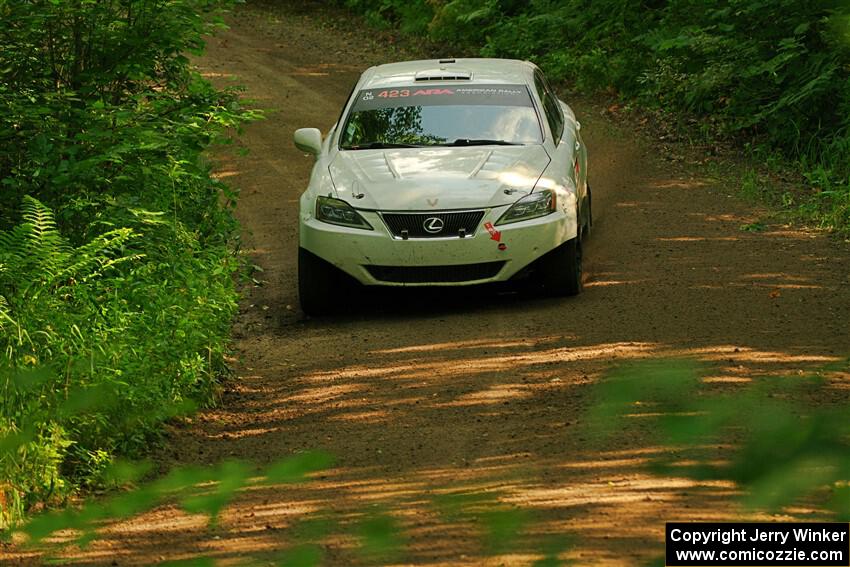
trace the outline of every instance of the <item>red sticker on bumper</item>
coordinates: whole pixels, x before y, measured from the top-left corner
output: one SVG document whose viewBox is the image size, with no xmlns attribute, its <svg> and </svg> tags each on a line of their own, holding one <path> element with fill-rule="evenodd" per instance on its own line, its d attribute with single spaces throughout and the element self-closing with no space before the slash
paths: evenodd
<svg viewBox="0 0 850 567">
<path fill-rule="evenodd" d="M 501 232 L 495 229 L 491 221 L 484 224 L 485 229 L 489 232 L 491 239 L 496 241 L 500 241 L 501 236 Z"/>
</svg>

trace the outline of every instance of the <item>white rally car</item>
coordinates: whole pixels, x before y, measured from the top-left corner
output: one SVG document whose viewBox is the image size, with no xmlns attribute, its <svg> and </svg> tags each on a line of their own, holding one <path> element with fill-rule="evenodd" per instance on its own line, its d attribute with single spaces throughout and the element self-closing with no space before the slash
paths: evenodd
<svg viewBox="0 0 850 567">
<path fill-rule="evenodd" d="M 587 180 L 587 155 L 573 110 L 557 98 L 540 70 L 530 62 L 495 59 L 442 59 L 385 64 L 365 70 L 335 124 L 323 140 L 318 128 L 297 129 L 294 136 L 296 147 L 317 157 L 310 182 L 300 201 L 299 293 L 302 309 L 309 314 L 329 313 L 345 300 L 352 280 L 368 286 L 460 286 L 530 278 L 555 295 L 575 295 L 582 290 L 582 238 L 587 236 L 591 222 L 591 195 Z"/>
</svg>

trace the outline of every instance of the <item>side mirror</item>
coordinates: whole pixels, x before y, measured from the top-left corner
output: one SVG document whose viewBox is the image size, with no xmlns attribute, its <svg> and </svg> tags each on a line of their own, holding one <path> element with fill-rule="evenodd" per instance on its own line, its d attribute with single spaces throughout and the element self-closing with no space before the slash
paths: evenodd
<svg viewBox="0 0 850 567">
<path fill-rule="evenodd" d="M 293 138 L 295 146 L 302 151 L 315 155 L 319 155 L 321 151 L 322 142 L 320 129 L 315 128 L 302 128 L 295 131 Z"/>
</svg>

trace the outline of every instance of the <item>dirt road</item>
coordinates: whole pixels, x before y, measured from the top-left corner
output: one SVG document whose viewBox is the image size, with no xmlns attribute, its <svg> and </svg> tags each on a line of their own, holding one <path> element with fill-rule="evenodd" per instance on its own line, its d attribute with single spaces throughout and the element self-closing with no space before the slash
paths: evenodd
<svg viewBox="0 0 850 567">
<path fill-rule="evenodd" d="M 266 463 L 303 449 L 322 448 L 338 456 L 336 468 L 305 486 L 286 491 L 252 491 L 230 508 L 213 534 L 203 530 L 203 519 L 166 508 L 106 529 L 101 539 L 71 556 L 79 563 L 138 565 L 210 554 L 226 562 L 247 555 L 259 558 L 293 544 L 292 526 L 299 518 L 324 509 L 345 523 L 376 507 L 389 510 L 404 528 L 407 542 L 399 563 L 525 565 L 540 557 L 535 537 L 560 532 L 575 538 L 563 556 L 584 564 L 634 565 L 661 553 L 665 521 L 729 519 L 738 513 L 731 501 L 732 487 L 648 476 L 640 465 L 654 450 L 629 431 L 617 450 L 594 452 L 576 428 L 588 403 L 589 386 L 622 361 L 658 355 L 690 356 L 706 362 L 717 380 L 742 381 L 772 372 L 807 370 L 846 354 L 850 345 L 850 286 L 848 249 L 822 235 L 770 223 L 759 233 L 740 230 L 762 214 L 736 197 L 736 187 L 710 178 L 691 166 L 674 166 L 642 138 L 609 121 L 593 102 L 571 101 L 585 128 L 594 194 L 595 228 L 586 252 L 589 263 L 585 294 L 571 299 L 538 299 L 473 292 L 353 296 L 350 302 L 366 306 L 337 317 L 309 321 L 298 314 L 296 295 L 297 203 L 313 162 L 291 145 L 292 131 L 306 125 L 328 130 L 360 71 L 372 64 L 406 56 L 342 21 L 332 25 L 304 10 L 247 5 L 230 18 L 231 30 L 211 40 L 201 70 L 220 84 L 241 83 L 258 106 L 268 109 L 268 119 L 250 126 L 240 142 L 251 154 L 223 156 L 218 175 L 243 191 L 238 213 L 245 227 L 244 245 L 268 282 L 248 291 L 237 327 L 238 379 L 218 409 L 205 412 L 174 434 L 164 458 L 176 464 L 212 463 L 231 456 Z M 456 485 L 498 492 L 500 500 L 531 510 L 535 532 L 510 554 L 486 558 L 472 524 L 447 524 L 429 507 L 429 496 Z M 346 565 L 355 561 L 348 535 L 329 539 L 325 551 L 329 564 Z"/>
</svg>

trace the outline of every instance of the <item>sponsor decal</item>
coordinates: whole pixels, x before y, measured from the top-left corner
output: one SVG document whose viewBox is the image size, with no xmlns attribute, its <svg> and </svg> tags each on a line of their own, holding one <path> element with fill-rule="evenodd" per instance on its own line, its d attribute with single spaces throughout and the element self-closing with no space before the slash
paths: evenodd
<svg viewBox="0 0 850 567">
<path fill-rule="evenodd" d="M 376 97 L 383 98 L 403 98 L 421 96 L 444 95 L 453 95 L 454 91 L 450 89 L 441 89 L 434 88 L 430 89 L 420 89 L 413 91 L 409 89 L 399 89 L 383 90 L 377 93 Z M 367 91 L 371 96 L 371 92 Z"/>
<path fill-rule="evenodd" d="M 489 232 L 491 240 L 495 240 L 495 241 L 499 242 L 501 238 L 501 232 L 495 229 L 495 228 L 491 222 L 488 222 L 484 224 L 485 229 Z"/>
<path fill-rule="evenodd" d="M 525 85 L 503 84 L 505 85 L 489 85 L 436 87 L 378 88 L 360 90 L 353 106 L 354 112 L 391 108 L 449 105 L 492 105 L 533 107 L 530 93 Z"/>
</svg>

